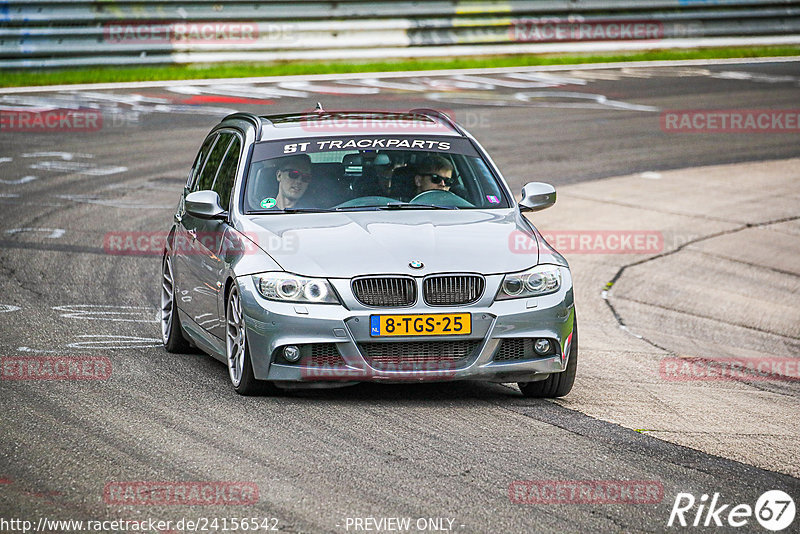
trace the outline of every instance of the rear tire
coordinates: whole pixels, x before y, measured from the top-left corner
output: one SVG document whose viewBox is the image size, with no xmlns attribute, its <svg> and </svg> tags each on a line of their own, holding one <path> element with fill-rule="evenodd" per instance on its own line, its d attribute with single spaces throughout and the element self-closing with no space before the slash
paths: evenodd
<svg viewBox="0 0 800 534">
<path fill-rule="evenodd" d="M 517 384 L 525 397 L 536 398 L 556 398 L 565 396 L 571 391 L 576 375 L 578 355 L 578 337 L 577 322 L 575 318 L 574 322 L 572 338 L 566 371 L 551 374 L 544 380 L 533 382 L 521 382 Z"/>
<path fill-rule="evenodd" d="M 184 337 L 175 300 L 175 290 L 174 273 L 169 255 L 165 255 L 162 262 L 161 319 L 162 341 L 167 352 L 172 353 L 188 353 L 193 351 L 192 347 Z"/>
</svg>

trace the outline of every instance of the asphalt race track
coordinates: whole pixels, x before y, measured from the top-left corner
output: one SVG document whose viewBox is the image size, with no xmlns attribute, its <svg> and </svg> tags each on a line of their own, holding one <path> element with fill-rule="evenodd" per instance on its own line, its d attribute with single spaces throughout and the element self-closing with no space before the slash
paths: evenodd
<svg viewBox="0 0 800 534">
<path fill-rule="evenodd" d="M 180 519 L 267 518 L 281 532 L 403 531 L 365 519 L 412 518 L 409 531 L 502 532 L 653 532 L 695 530 L 666 527 L 678 493 L 720 495 L 720 503 L 754 505 L 764 491 L 777 489 L 799 499 L 798 381 L 756 383 L 767 421 L 773 409 L 785 431 L 760 432 L 759 421 L 739 421 L 732 398 L 747 402 L 748 382 L 723 390 L 700 386 L 674 397 L 695 396 L 697 413 L 710 411 L 727 418 L 725 440 L 694 425 L 684 434 L 637 424 L 656 412 L 691 425 L 693 413 L 665 412 L 658 392 L 671 386 L 655 379 L 634 403 L 618 385 L 634 380 L 636 372 L 625 355 L 656 363 L 662 355 L 686 354 L 687 346 L 715 347 L 725 341 L 709 337 L 689 307 L 695 296 L 671 290 L 669 276 L 686 264 L 676 260 L 662 271 L 651 265 L 622 276 L 613 310 L 600 293 L 621 266 L 599 254 L 590 261 L 566 254 L 576 273 L 582 340 L 578 379 L 572 394 L 559 402 L 524 399 L 514 385 L 461 383 L 406 385 L 370 385 L 290 393 L 279 397 L 242 398 L 233 392 L 224 366 L 201 354 L 171 355 L 161 348 L 158 322 L 160 250 L 125 256 L 103 247 L 108 232 L 164 232 L 168 227 L 184 180 L 204 134 L 224 115 L 235 110 L 274 113 L 312 109 L 319 100 L 328 109 L 401 109 L 433 107 L 451 112 L 488 150 L 516 192 L 527 181 L 546 181 L 566 190 L 564 202 L 534 220 L 544 232 L 550 224 L 591 230 L 609 220 L 591 220 L 578 201 L 601 197 L 614 186 L 631 229 L 661 222 L 665 213 L 728 206 L 771 189 L 769 176 L 738 192 L 715 186 L 690 208 L 680 200 L 747 164 L 754 174 L 772 161 L 794 161 L 781 167 L 785 190 L 766 209 L 776 222 L 792 226 L 789 253 L 759 256 L 782 281 L 764 290 L 786 311 L 747 340 L 751 352 L 800 359 L 798 245 L 799 187 L 800 132 L 771 127 L 755 133 L 692 133 L 668 131 L 661 118 L 669 110 L 795 110 L 800 109 L 800 61 L 723 63 L 400 75 L 356 75 L 334 79 L 153 85 L 148 87 L 49 91 L 0 90 L 0 114 L 39 109 L 88 109 L 95 122 L 37 130 L 25 127 L 0 129 L 0 357 L 89 356 L 110 360 L 112 372 L 106 380 L 0 380 L 0 517 L 28 520 L 172 520 L 171 526 L 144 531 L 190 531 Z M 145 495 L 129 500 L 108 495 L 117 483 L 236 482 L 257 490 L 250 500 L 178 505 Z M 633 501 L 534 503 L 515 481 L 558 481 L 569 486 L 584 481 L 637 481 L 647 492 Z M 758 320 L 743 316 L 737 325 L 722 324 L 738 313 L 735 305 L 709 297 L 701 314 L 718 322 L 712 328 L 746 328 Z M 645 309 L 634 292 L 648 286 L 670 303 L 661 316 Z M 682 187 L 644 194 L 634 185 L 674 174 Z M 766 532 L 752 516 L 744 528 L 707 528 L 714 531 Z M 728 232 L 725 218 L 705 214 L 714 231 Z M 709 253 L 692 258 L 697 269 L 708 269 L 715 260 Z M 641 330 L 651 345 L 619 328 L 620 323 Z M 682 335 L 666 335 L 672 322 L 687 324 Z M 785 532 L 800 531 L 799 518 Z M 597 180 L 628 176 L 622 183 Z"/>
</svg>

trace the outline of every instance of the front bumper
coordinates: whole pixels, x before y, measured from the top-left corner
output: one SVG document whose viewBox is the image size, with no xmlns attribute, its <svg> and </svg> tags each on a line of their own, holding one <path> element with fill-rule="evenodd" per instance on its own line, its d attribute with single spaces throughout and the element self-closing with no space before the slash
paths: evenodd
<svg viewBox="0 0 800 534">
<path fill-rule="evenodd" d="M 474 305 L 462 307 L 432 307 L 419 303 L 409 308 L 366 308 L 352 298 L 347 280 L 330 280 L 344 301 L 344 305 L 317 305 L 280 303 L 265 299 L 258 293 L 251 275 L 238 278 L 254 375 L 257 379 L 274 381 L 278 386 L 293 387 L 333 386 L 366 381 L 394 382 L 476 380 L 499 382 L 525 382 L 541 380 L 553 373 L 563 372 L 566 368 L 575 316 L 571 276 L 565 267 L 562 274 L 562 286 L 558 292 L 540 297 L 494 302 L 494 296 L 503 276 L 487 276 L 487 293 Z M 372 338 L 369 331 L 370 316 L 378 314 L 415 314 L 462 313 L 472 313 L 472 334 L 463 336 L 411 336 L 399 338 Z M 451 364 L 410 364 L 391 367 L 376 365 L 366 354 L 364 347 L 369 343 L 435 342 L 437 341 L 469 341 L 474 348 L 467 357 Z M 334 343 L 342 362 L 336 368 L 305 365 L 303 360 L 295 365 L 274 357 L 277 348 L 288 345 L 325 344 Z M 547 338 L 556 341 L 553 355 L 509 361 L 494 360 L 502 341 L 517 338 Z"/>
</svg>

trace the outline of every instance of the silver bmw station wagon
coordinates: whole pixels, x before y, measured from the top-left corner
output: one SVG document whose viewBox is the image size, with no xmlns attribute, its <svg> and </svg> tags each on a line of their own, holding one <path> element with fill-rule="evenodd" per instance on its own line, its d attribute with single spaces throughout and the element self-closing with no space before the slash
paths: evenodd
<svg viewBox="0 0 800 534">
<path fill-rule="evenodd" d="M 244 395 L 275 392 L 298 387 L 333 387 L 367 381 L 402 382 L 478 380 L 503 383 L 516 382 L 525 397 L 560 397 L 571 391 L 577 368 L 577 333 L 571 273 L 567 264 L 522 213 L 547 208 L 556 202 L 553 186 L 535 182 L 524 185 L 519 203 L 480 143 L 444 113 L 423 109 L 401 112 L 322 111 L 321 106 L 314 112 L 264 116 L 240 112 L 227 117 L 208 134 L 196 157 L 177 208 L 162 262 L 162 337 L 167 352 L 185 352 L 196 346 L 227 365 L 233 389 Z"/>
</svg>

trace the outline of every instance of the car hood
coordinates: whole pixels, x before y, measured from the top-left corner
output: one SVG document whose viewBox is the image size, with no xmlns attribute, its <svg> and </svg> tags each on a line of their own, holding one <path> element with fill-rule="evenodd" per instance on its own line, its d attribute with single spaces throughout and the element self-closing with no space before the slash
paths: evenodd
<svg viewBox="0 0 800 534">
<path fill-rule="evenodd" d="M 307 276 L 335 278 L 346 278 L 366 274 L 404 273 L 418 276 L 440 272 L 476 272 L 487 274 L 519 271 L 538 264 L 537 238 L 516 209 L 502 210 L 441 210 L 403 210 L 274 215 L 249 215 L 242 218 L 240 229 L 275 260 L 285 271 Z M 413 261 L 422 262 L 423 268 L 413 270 L 409 264 Z"/>
</svg>

